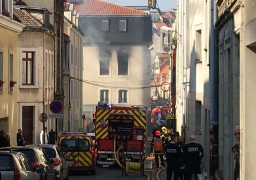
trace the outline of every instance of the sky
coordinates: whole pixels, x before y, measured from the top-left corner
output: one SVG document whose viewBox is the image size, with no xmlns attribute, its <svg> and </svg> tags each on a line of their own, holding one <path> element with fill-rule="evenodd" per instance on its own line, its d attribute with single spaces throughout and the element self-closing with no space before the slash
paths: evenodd
<svg viewBox="0 0 256 180">
<path fill-rule="evenodd" d="M 148 0 L 102 0 L 104 1 L 120 5 L 125 6 L 147 6 L 147 4 Z M 157 3 L 161 11 L 167 11 L 171 9 L 171 8 L 176 9 L 177 7 L 177 0 L 157 0 Z"/>
</svg>

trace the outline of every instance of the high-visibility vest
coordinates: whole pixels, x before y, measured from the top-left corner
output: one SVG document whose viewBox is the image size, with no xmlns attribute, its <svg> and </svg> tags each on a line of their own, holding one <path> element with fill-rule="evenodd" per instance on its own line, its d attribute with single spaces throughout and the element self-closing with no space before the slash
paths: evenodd
<svg viewBox="0 0 256 180">
<path fill-rule="evenodd" d="M 163 149 L 163 143 L 161 138 L 159 137 L 155 137 L 154 140 L 154 151 L 162 151 Z"/>
</svg>

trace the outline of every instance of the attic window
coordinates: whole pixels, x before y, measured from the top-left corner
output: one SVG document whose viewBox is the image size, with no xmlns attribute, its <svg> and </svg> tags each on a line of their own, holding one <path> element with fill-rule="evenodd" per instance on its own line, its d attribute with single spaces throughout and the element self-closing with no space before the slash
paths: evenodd
<svg viewBox="0 0 256 180">
<path fill-rule="evenodd" d="M 109 20 L 102 20 L 102 25 L 101 23 L 102 27 L 102 31 L 105 32 L 109 32 Z"/>
<path fill-rule="evenodd" d="M 127 20 L 119 20 L 119 31 L 122 32 L 127 32 Z"/>
</svg>

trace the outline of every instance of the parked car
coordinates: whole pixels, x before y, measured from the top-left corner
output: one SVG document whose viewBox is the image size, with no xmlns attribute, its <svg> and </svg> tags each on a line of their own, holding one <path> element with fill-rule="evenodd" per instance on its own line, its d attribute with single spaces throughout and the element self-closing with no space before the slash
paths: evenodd
<svg viewBox="0 0 256 180">
<path fill-rule="evenodd" d="M 40 180 L 55 180 L 55 171 L 53 163 L 54 161 L 49 159 L 49 157 L 42 147 L 40 147 L 37 145 L 28 145 L 24 146 L 6 147 L 0 148 L 0 153 L 1 151 L 12 150 L 17 150 L 25 154 L 31 163 L 33 167 L 37 167 L 39 168 L 38 171 L 37 171 L 40 176 Z"/>
<path fill-rule="evenodd" d="M 10 150 L 11 151 L 0 151 L 0 179 L 3 180 L 40 180 L 40 176 L 39 175 L 35 170 L 36 168 L 40 168 L 39 167 L 33 168 L 31 164 L 27 158 L 23 153 Z"/>
<path fill-rule="evenodd" d="M 64 156 L 61 150 L 58 146 L 50 144 L 41 144 L 43 145 L 38 145 L 43 148 L 48 155 L 50 159 L 54 160 L 54 165 L 56 176 L 57 179 L 62 180 L 68 180 L 69 178 L 69 166 L 68 162 Z"/>
</svg>

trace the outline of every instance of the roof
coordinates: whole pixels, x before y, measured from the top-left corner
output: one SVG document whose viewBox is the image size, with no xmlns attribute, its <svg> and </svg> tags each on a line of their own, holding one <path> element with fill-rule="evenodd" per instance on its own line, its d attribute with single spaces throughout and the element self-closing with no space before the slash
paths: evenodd
<svg viewBox="0 0 256 180">
<path fill-rule="evenodd" d="M 14 7 L 13 10 L 13 14 L 17 19 L 20 23 L 26 26 L 33 27 L 43 27 L 42 23 L 41 23 L 37 20 L 29 13 L 26 10 L 17 8 Z"/>
<path fill-rule="evenodd" d="M 74 6 L 74 10 L 75 10 L 81 15 L 143 15 L 148 14 L 144 12 L 136 9 L 131 8 L 118 5 L 112 3 L 106 2 L 102 0 L 83 0 L 83 3 L 81 4 L 75 4 Z M 71 1 L 73 0 L 68 0 Z"/>
<path fill-rule="evenodd" d="M 166 26 L 166 24 L 161 22 L 156 22 L 154 23 L 157 30 L 161 30 L 159 29 L 163 26 Z"/>
</svg>

